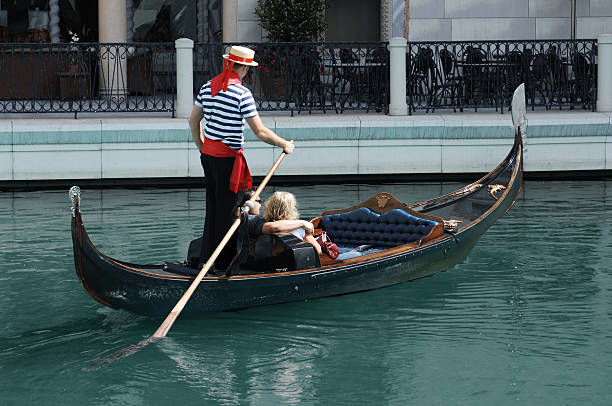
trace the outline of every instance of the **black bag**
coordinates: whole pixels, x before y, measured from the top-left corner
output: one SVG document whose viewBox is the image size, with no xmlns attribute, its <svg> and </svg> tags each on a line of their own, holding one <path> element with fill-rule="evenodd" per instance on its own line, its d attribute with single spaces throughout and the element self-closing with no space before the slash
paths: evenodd
<svg viewBox="0 0 612 406">
<path fill-rule="evenodd" d="M 188 250 L 186 265 L 194 268 L 198 268 L 200 260 L 200 256 L 202 244 L 202 237 L 191 241 Z"/>
</svg>

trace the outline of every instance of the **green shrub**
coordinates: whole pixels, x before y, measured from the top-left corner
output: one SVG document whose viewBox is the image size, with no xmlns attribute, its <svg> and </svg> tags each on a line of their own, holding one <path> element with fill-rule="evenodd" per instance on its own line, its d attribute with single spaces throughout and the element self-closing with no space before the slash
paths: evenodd
<svg viewBox="0 0 612 406">
<path fill-rule="evenodd" d="M 267 37 L 269 42 L 310 42 L 321 41 L 325 32 L 326 27 L 325 18 L 325 10 L 328 0 L 258 0 L 255 10 L 255 14 L 259 17 L 260 24 L 268 33 Z"/>
</svg>

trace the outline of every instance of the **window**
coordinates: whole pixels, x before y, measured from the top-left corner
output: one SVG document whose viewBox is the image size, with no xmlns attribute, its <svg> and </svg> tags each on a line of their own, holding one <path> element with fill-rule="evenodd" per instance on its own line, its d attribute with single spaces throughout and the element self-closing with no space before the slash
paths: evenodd
<svg viewBox="0 0 612 406">
<path fill-rule="evenodd" d="M 59 0 L 59 16 L 60 42 L 72 42 L 72 33 L 79 37 L 79 42 L 98 42 L 98 0 Z"/>
<path fill-rule="evenodd" d="M 5 42 L 50 42 L 49 35 L 49 13 L 48 0 L 0 0 L 0 41 Z"/>
<path fill-rule="evenodd" d="M 49 0 L 0 0 L 0 42 L 9 42 L 18 43 L 29 42 L 38 43 L 51 42 L 50 34 L 51 30 L 50 23 L 50 9 Z M 97 42 L 98 30 L 98 11 L 97 0 L 58 0 L 59 36 L 56 40 L 63 42 L 71 42 L 73 32 L 81 42 Z"/>
<path fill-rule="evenodd" d="M 197 32 L 196 20 L 197 16 L 196 7 L 196 0 L 133 0 L 134 10 L 133 18 L 134 30 L 134 34 L 133 38 L 135 42 L 169 42 L 174 41 L 179 38 L 189 38 L 195 41 Z"/>
<path fill-rule="evenodd" d="M 380 38 L 380 2 L 375 0 L 360 1 L 350 0 L 330 0 L 328 8 L 326 10 L 326 21 L 327 25 L 326 38 L 327 42 L 360 41 L 378 41 Z"/>
</svg>

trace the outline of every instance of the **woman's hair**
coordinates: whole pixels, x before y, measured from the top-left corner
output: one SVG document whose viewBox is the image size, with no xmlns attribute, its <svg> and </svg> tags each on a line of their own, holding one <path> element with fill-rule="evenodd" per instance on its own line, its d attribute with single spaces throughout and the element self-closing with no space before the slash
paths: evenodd
<svg viewBox="0 0 612 406">
<path fill-rule="evenodd" d="M 269 222 L 281 220 L 295 220 L 299 219 L 299 213 L 297 207 L 297 201 L 294 195 L 288 192 L 275 192 L 265 203 L 263 211 L 263 216 L 265 220 Z"/>
</svg>

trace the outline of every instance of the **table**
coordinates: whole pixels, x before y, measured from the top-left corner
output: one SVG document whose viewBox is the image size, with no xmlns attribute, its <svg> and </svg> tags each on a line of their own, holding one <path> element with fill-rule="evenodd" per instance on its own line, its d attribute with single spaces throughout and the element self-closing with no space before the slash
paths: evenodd
<svg viewBox="0 0 612 406">
<path fill-rule="evenodd" d="M 352 63 L 332 63 L 324 64 L 324 68 L 331 70 L 331 83 L 332 95 L 334 104 L 337 100 L 342 110 L 348 102 L 362 103 L 363 102 L 370 104 L 375 100 L 377 96 L 384 97 L 384 95 L 381 96 L 380 87 L 382 79 L 382 75 L 385 64 L 378 62 L 367 62 L 363 63 L 356 62 Z"/>
<path fill-rule="evenodd" d="M 476 62 L 457 61 L 456 65 L 462 78 L 463 86 L 464 105 L 468 105 L 472 104 L 476 106 L 481 104 L 483 100 L 489 100 L 497 107 L 504 104 L 503 103 L 507 89 L 512 88 L 513 92 L 515 82 L 520 80 L 521 67 L 522 66 L 502 60 L 493 59 Z"/>
</svg>

